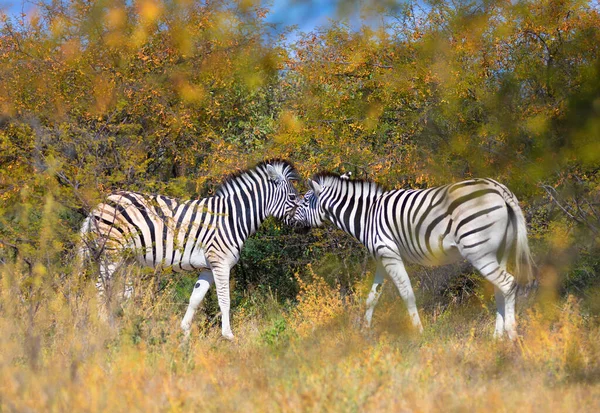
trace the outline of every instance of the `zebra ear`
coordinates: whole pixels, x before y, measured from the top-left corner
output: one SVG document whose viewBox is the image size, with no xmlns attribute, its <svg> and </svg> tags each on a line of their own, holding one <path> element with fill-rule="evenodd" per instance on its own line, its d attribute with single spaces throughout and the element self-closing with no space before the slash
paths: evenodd
<svg viewBox="0 0 600 413">
<path fill-rule="evenodd" d="M 321 185 L 317 182 L 309 179 L 308 181 L 308 185 L 310 189 L 314 192 L 315 196 L 319 196 L 319 195 L 322 190 L 322 189 Z"/>
<path fill-rule="evenodd" d="M 267 171 L 267 174 L 269 178 L 270 179 L 276 183 L 278 183 L 286 179 L 271 165 L 269 163 L 266 167 Z"/>
</svg>

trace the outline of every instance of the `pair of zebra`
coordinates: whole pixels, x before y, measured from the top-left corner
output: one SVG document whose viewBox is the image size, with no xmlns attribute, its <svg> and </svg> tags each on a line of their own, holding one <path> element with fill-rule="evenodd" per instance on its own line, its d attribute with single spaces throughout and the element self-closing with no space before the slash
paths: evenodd
<svg viewBox="0 0 600 413">
<path fill-rule="evenodd" d="M 413 324 L 422 331 L 411 284 L 403 264 L 404 260 L 426 265 L 445 264 L 465 258 L 495 286 L 497 305 L 495 336 L 502 336 L 506 332 L 511 339 L 516 339 L 515 308 L 516 281 L 507 270 L 509 251 L 516 250 L 516 271 L 531 277 L 531 261 L 527 242 L 525 221 L 515 196 L 504 186 L 490 179 L 476 179 L 430 189 L 385 191 L 375 183 L 322 173 L 309 182 L 310 190 L 301 198 L 292 182 L 299 180 L 299 175 L 290 161 L 272 160 L 227 178 L 213 197 L 196 200 L 181 201 L 160 195 L 153 196 L 121 191 L 112 194 L 89 214 L 82 227 L 80 258 L 91 254 L 99 265 L 98 288 L 101 294 L 111 287 L 112 276 L 125 261 L 123 251 L 130 251 L 137 262 L 150 267 L 172 267 L 174 271 L 201 271 L 180 327 L 189 335 L 193 317 L 210 286 L 214 283 L 222 318 L 222 335 L 228 339 L 234 339 L 230 324 L 230 303 L 229 280 L 230 270 L 238 261 L 243 244 L 269 215 L 283 220 L 285 224 L 301 227 L 317 227 L 327 220 L 355 237 L 366 246 L 377 262 L 377 268 L 372 288 L 367 300 L 366 322 L 370 326 L 373 310 L 379 297 L 384 276 L 388 274 L 397 287 L 408 308 Z"/>
</svg>

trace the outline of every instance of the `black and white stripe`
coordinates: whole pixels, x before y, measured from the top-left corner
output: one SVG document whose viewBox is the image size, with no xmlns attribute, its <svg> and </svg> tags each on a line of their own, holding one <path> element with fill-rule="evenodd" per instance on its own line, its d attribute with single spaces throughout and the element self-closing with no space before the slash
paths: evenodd
<svg viewBox="0 0 600 413">
<path fill-rule="evenodd" d="M 511 250 L 515 252 L 515 272 L 532 279 L 531 261 L 524 218 L 515 196 L 503 185 L 491 179 L 474 179 L 440 187 L 418 190 L 399 190 L 385 191 L 375 183 L 349 179 L 331 174 L 321 174 L 309 183 L 311 190 L 307 192 L 294 217 L 296 224 L 312 227 L 320 226 L 325 219 L 352 235 L 365 245 L 377 260 L 378 265 L 373 286 L 367 301 L 366 322 L 370 325 L 373 309 L 380 295 L 380 286 L 386 273 L 390 275 L 407 305 L 414 325 L 423 330 L 416 307 L 414 293 L 404 266 L 404 260 L 424 265 L 435 265 L 451 263 L 463 258 L 468 260 L 479 272 L 495 286 L 497 305 L 496 335 L 502 335 L 505 330 L 513 340 L 516 336 L 514 308 L 516 285 L 514 277 L 506 269 Z"/>
<path fill-rule="evenodd" d="M 272 216 L 282 219 L 288 224 L 297 205 L 297 192 L 291 182 L 299 177 L 293 166 L 287 161 L 276 160 L 261 163 L 254 168 L 231 176 L 218 190 L 215 196 L 203 199 L 182 201 L 160 195 L 147 195 L 125 191 L 116 192 L 108 196 L 106 200 L 92 211 L 85 221 L 81 233 L 85 246 L 81 253 L 91 253 L 100 265 L 99 289 L 103 291 L 110 287 L 111 276 L 126 259 L 127 255 L 142 265 L 157 268 L 171 267 L 175 271 L 202 271 L 193 291 L 187 312 L 182 322 L 182 328 L 189 333 L 193 316 L 211 284 L 215 282 L 223 323 L 223 336 L 232 338 L 229 320 L 229 269 L 238 262 L 241 249 L 246 239 L 253 234 L 267 217 Z"/>
</svg>

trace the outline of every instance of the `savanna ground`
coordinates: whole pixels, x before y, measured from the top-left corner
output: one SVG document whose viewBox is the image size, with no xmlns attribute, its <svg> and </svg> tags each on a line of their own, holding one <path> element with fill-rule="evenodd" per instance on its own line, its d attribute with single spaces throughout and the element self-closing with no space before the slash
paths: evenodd
<svg viewBox="0 0 600 413">
<path fill-rule="evenodd" d="M 38 3 L 36 12 L 20 17 L 0 13 L 0 411 L 292 411 L 598 411 L 600 404 L 600 15 L 596 1 L 452 1 L 362 2 L 361 21 L 350 24 L 342 18 L 357 2 L 340 1 L 341 17 L 319 29 L 290 38 L 290 29 L 267 23 L 268 5 L 255 1 L 70 0 Z M 425 328 L 423 336 L 413 333 L 395 288 L 386 284 L 370 331 L 361 325 L 373 267 L 360 244 L 328 226 L 302 236 L 270 219 L 246 244 L 232 275 L 233 343 L 221 340 L 217 300 L 210 292 L 195 320 L 191 340 L 184 342 L 179 327 L 195 277 L 130 268 L 123 273 L 136 280 L 135 298 L 127 302 L 113 301 L 109 322 L 99 317 L 92 266 L 77 274 L 72 265 L 82 217 L 112 189 L 127 189 L 188 199 L 211 195 L 225 175 L 274 156 L 292 160 L 305 177 L 320 170 L 347 172 L 393 187 L 426 187 L 478 176 L 499 179 L 516 194 L 525 213 L 540 286 L 518 302 L 520 339 L 514 343 L 492 339 L 495 308 L 492 289 L 463 263 L 439 269 L 409 268 Z"/>
<path fill-rule="evenodd" d="M 185 301 L 176 302 L 176 294 L 170 287 L 156 295 L 146 284 L 132 301 L 125 303 L 112 324 L 99 320 L 93 286 L 71 277 L 54 289 L 39 287 L 33 300 L 22 301 L 23 291 L 32 289 L 15 279 L 14 268 L 3 268 L 0 368 L 2 409 L 6 411 L 189 411 L 199 409 L 214 411 L 556 411 L 595 411 L 600 403 L 600 327 L 573 296 L 561 301 L 549 298 L 522 304 L 519 318 L 521 337 L 516 343 L 491 339 L 494 317 L 491 297 L 483 289 L 465 302 L 422 312 L 426 326 L 423 336 L 413 333 L 397 295 L 388 284 L 374 318 L 374 327 L 369 331 L 361 328 L 367 282 L 354 285 L 362 293 L 344 298 L 311 270 L 310 282 L 301 283 L 297 304 L 283 307 L 272 294 L 258 293 L 246 296 L 234 313 L 235 342 L 224 341 L 213 319 L 198 317 L 191 340 L 184 342 L 179 327 Z"/>
</svg>

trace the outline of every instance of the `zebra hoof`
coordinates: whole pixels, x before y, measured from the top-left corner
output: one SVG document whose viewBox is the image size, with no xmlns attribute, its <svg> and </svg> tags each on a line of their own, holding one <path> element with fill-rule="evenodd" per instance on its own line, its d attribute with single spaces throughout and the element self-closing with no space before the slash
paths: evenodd
<svg viewBox="0 0 600 413">
<path fill-rule="evenodd" d="M 228 333 L 222 333 L 222 337 L 227 340 L 232 342 L 236 340 L 235 339 L 234 335 L 230 332 Z"/>
<path fill-rule="evenodd" d="M 191 323 L 185 320 L 181 322 L 180 327 L 182 331 L 183 331 L 185 335 L 189 335 L 191 331 Z"/>
</svg>

